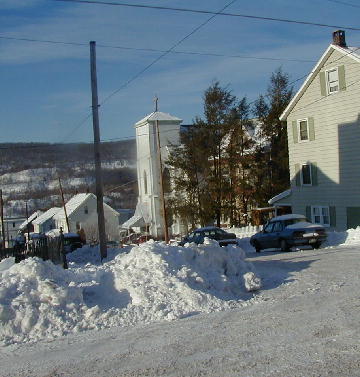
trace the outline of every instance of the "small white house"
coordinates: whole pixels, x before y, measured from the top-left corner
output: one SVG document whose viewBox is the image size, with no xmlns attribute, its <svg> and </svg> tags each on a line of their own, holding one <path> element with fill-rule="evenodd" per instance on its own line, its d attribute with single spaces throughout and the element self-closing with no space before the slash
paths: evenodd
<svg viewBox="0 0 360 377">
<path fill-rule="evenodd" d="M 55 228 L 62 228 L 64 232 L 71 232 L 76 233 L 78 230 L 83 229 L 87 240 L 98 240 L 98 230 L 97 207 L 97 199 L 95 195 L 91 193 L 82 193 L 76 195 L 65 204 L 69 225 L 69 230 L 67 226 L 64 209 L 60 209 L 54 216 Z M 107 204 L 103 203 L 104 208 L 105 228 L 107 240 L 116 241 L 119 239 L 119 213 Z"/>
<path fill-rule="evenodd" d="M 55 228 L 55 222 L 54 218 L 55 214 L 59 212 L 62 208 L 54 207 L 48 210 L 38 217 L 33 221 L 34 231 L 36 233 L 45 233 Z"/>
<path fill-rule="evenodd" d="M 20 227 L 26 220 L 26 218 L 22 217 L 6 217 L 3 219 L 4 223 L 2 227 L 1 218 L 0 221 L 0 240 L 5 240 L 5 245 L 6 247 L 10 247 L 12 246 L 15 239 L 19 232 L 20 228 Z M 4 228 L 4 235 L 2 235 L 2 228 Z"/>
</svg>

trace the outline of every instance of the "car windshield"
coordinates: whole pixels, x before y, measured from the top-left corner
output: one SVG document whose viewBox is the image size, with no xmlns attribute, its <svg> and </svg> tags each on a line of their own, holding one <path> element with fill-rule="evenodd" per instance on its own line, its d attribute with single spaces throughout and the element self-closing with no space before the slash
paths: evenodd
<svg viewBox="0 0 360 377">
<path fill-rule="evenodd" d="M 303 218 L 295 218 L 289 219 L 284 221 L 285 226 L 291 225 L 302 222 L 306 222 L 308 221 L 305 217 Z"/>
</svg>

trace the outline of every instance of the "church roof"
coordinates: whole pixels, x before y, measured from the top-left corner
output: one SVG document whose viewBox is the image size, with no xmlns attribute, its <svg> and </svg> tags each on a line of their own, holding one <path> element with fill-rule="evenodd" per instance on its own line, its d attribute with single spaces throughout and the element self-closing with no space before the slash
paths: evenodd
<svg viewBox="0 0 360 377">
<path fill-rule="evenodd" d="M 139 125 L 141 125 L 148 122 L 161 121 L 171 121 L 182 122 L 182 119 L 178 118 L 167 113 L 156 111 L 158 112 L 153 112 L 142 119 L 135 124 L 135 127 Z"/>
</svg>

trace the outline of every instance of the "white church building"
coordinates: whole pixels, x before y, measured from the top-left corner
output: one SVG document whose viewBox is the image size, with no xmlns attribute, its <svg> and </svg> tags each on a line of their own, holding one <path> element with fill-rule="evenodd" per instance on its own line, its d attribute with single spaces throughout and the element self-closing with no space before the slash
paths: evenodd
<svg viewBox="0 0 360 377">
<path fill-rule="evenodd" d="M 134 216 L 124 223 L 121 227 L 125 229 L 132 229 L 139 231 L 147 232 L 151 236 L 158 239 L 164 239 L 164 221 L 162 199 L 161 179 L 164 173 L 168 173 L 166 166 L 166 161 L 169 155 L 169 149 L 170 145 L 178 145 L 180 142 L 180 125 L 183 120 L 166 113 L 155 111 L 139 121 L 135 125 L 136 136 L 137 160 L 138 201 Z M 178 224 L 174 223 L 168 230 L 170 235 L 179 233 Z M 161 152 L 161 163 L 158 152 L 159 148 Z M 162 176 L 159 174 L 162 168 Z"/>
</svg>

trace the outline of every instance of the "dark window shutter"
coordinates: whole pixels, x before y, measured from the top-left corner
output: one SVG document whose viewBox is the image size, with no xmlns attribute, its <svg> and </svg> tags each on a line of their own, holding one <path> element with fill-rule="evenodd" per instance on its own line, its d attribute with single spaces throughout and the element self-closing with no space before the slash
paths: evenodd
<svg viewBox="0 0 360 377">
<path fill-rule="evenodd" d="M 315 140 L 315 132 L 314 123 L 314 119 L 313 117 L 309 117 L 308 120 L 308 126 L 309 136 L 309 140 L 311 141 Z"/>
<path fill-rule="evenodd" d="M 312 185 L 314 186 L 318 185 L 317 169 L 317 165 L 314 161 L 312 164 L 311 162 L 311 173 Z"/>
<path fill-rule="evenodd" d="M 298 136 L 297 123 L 296 121 L 292 121 L 292 125 L 293 139 L 294 143 L 298 143 Z"/>
<path fill-rule="evenodd" d="M 321 94 L 322 96 L 326 96 L 327 95 L 326 86 L 325 72 L 320 72 L 319 76 L 320 80 L 320 88 Z"/>
<path fill-rule="evenodd" d="M 306 218 L 310 221 L 312 221 L 311 212 L 311 206 L 306 206 Z"/>
<path fill-rule="evenodd" d="M 342 91 L 346 90 L 345 73 L 345 67 L 346 66 L 342 65 L 338 67 L 338 71 L 339 85 L 339 90 Z"/>
<path fill-rule="evenodd" d="M 330 221 L 330 225 L 331 227 L 335 227 L 336 225 L 336 208 L 335 206 L 331 206 L 329 207 Z"/>
<path fill-rule="evenodd" d="M 296 186 L 300 186 L 301 185 L 300 176 L 300 164 L 295 164 L 295 184 Z"/>
</svg>

